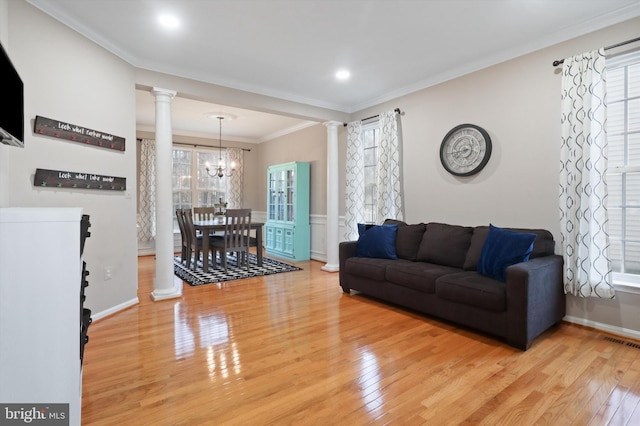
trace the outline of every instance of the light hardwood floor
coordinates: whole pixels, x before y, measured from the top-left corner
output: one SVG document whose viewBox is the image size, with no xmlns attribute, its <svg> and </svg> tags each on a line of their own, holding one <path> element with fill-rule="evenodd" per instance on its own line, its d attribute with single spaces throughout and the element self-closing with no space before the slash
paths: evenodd
<svg viewBox="0 0 640 426">
<path fill-rule="evenodd" d="M 150 301 L 155 264 L 153 255 L 139 258 L 139 305 L 93 323 L 89 329 L 90 339 L 84 355 L 82 425 L 423 425 L 485 424 L 490 425 L 640 425 L 640 345 L 585 328 L 565 323 L 544 334 L 524 353 L 489 337 L 357 295 L 343 295 L 338 283 L 338 274 L 321 271 L 322 264 L 314 261 L 298 263 L 304 270 L 239 281 L 193 287 L 185 284 L 182 298 L 155 302 Z"/>
</svg>

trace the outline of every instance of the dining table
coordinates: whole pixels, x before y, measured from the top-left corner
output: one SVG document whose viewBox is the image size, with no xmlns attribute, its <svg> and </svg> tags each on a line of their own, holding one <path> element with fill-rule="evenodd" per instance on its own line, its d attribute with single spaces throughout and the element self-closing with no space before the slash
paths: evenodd
<svg viewBox="0 0 640 426">
<path fill-rule="evenodd" d="M 202 241 L 204 257 L 208 259 L 210 233 L 214 232 L 225 231 L 225 224 L 226 216 L 219 216 L 208 220 L 197 220 L 194 218 L 193 224 L 196 230 L 201 231 L 203 237 Z M 263 266 L 262 238 L 264 223 L 258 222 L 251 222 L 250 229 L 256 231 L 256 248 L 257 262 L 258 266 Z M 209 267 L 209 262 L 206 260 L 203 264 L 203 271 L 208 273 Z"/>
</svg>

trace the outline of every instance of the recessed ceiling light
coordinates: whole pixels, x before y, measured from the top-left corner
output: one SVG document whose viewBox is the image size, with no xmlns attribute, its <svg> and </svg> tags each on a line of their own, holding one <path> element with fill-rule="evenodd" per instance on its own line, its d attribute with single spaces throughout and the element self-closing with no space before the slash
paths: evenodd
<svg viewBox="0 0 640 426">
<path fill-rule="evenodd" d="M 336 72 L 335 77 L 339 80 L 345 80 L 349 79 L 350 75 L 350 73 L 348 70 L 344 70 L 344 69 Z"/>
<path fill-rule="evenodd" d="M 173 29 L 177 28 L 180 24 L 179 20 L 174 16 L 169 14 L 160 15 L 158 19 L 160 24 L 164 27 L 169 29 Z"/>
</svg>

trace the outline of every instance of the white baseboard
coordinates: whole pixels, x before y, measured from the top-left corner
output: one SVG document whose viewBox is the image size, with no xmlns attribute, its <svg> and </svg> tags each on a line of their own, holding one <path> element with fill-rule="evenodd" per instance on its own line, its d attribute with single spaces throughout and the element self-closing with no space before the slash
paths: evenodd
<svg viewBox="0 0 640 426">
<path fill-rule="evenodd" d="M 628 329 L 621 327 L 589 320 L 582 318 L 570 316 L 566 316 L 562 319 L 568 322 L 593 328 L 598 330 L 617 335 L 627 337 L 638 340 L 640 340 L 640 332 L 636 330 Z"/>
<path fill-rule="evenodd" d="M 135 305 L 139 303 L 138 297 L 135 298 L 115 306 L 103 311 L 91 315 L 92 321 L 95 321 L 101 319 L 119 312 L 125 309 Z"/>
<path fill-rule="evenodd" d="M 138 249 L 138 253 L 137 254 L 138 256 L 142 256 L 155 255 L 155 249 L 148 248 L 146 249 Z"/>
<path fill-rule="evenodd" d="M 313 250 L 311 250 L 310 257 L 313 261 L 314 260 L 322 262 L 326 262 L 327 260 L 327 258 L 326 253 L 322 252 L 317 252 Z"/>
</svg>

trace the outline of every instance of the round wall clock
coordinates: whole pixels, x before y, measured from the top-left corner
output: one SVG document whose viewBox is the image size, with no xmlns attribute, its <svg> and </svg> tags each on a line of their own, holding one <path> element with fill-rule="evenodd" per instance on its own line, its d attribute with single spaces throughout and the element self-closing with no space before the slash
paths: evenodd
<svg viewBox="0 0 640 426">
<path fill-rule="evenodd" d="M 490 137 L 486 131 L 480 127 L 472 124 L 462 124 L 455 127 L 448 132 L 441 143 L 440 152 L 440 160 L 445 169 L 450 173 L 457 176 L 469 176 L 477 173 L 484 168 L 489 160 L 492 150 L 492 146 Z"/>
</svg>

